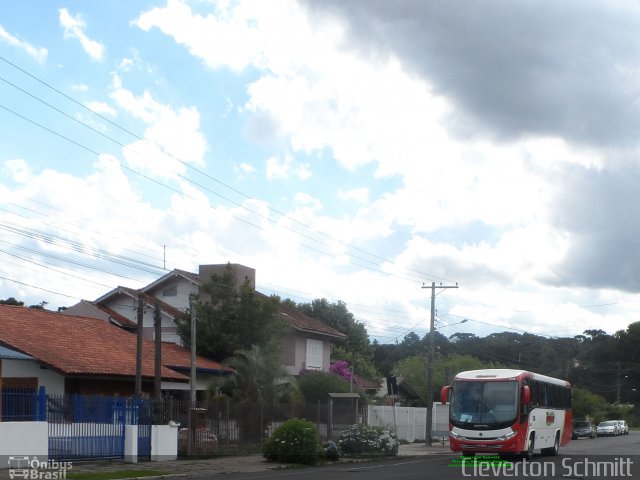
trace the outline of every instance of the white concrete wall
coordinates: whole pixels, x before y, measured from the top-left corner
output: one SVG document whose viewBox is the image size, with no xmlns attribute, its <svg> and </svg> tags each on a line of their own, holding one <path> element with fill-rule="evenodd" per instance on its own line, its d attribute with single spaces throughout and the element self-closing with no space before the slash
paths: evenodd
<svg viewBox="0 0 640 480">
<path fill-rule="evenodd" d="M 47 394 L 61 395 L 65 393 L 64 386 L 64 377 L 56 372 L 41 367 L 37 362 L 30 360 L 20 360 L 4 359 L 2 362 L 2 377 L 34 377 L 38 378 L 38 386 L 44 386 Z"/>
<path fill-rule="evenodd" d="M 167 461 L 176 460 L 178 455 L 178 433 L 179 429 L 177 426 L 161 425 L 153 425 L 151 433 L 151 461 Z"/>
<path fill-rule="evenodd" d="M 124 461 L 130 463 L 138 463 L 137 453 L 138 445 L 138 425 L 125 425 L 124 457 Z"/>
<path fill-rule="evenodd" d="M 399 440 L 405 440 L 409 442 L 413 442 L 417 440 L 425 441 L 426 423 L 426 408 L 414 407 L 395 407 L 395 429 Z M 390 406 L 376 406 L 370 405 L 368 408 L 368 424 L 373 426 L 380 425 L 386 426 L 393 430 L 394 426 L 394 407 Z M 438 403 L 434 403 L 432 422 L 432 436 L 436 438 L 445 436 L 448 437 L 448 422 L 449 414 L 448 405 L 443 405 Z"/>
<path fill-rule="evenodd" d="M 165 461 L 176 460 L 178 455 L 178 427 L 167 425 L 153 425 L 151 432 L 151 461 Z M 137 453 L 138 445 L 138 425 L 125 425 L 124 456 L 124 461 L 130 463 L 138 463 L 138 457 Z"/>
<path fill-rule="evenodd" d="M 48 462 L 48 426 L 46 422 L 0 422 L 0 469 L 4 469 L 9 468 L 9 457 L 36 457 L 40 461 Z"/>
</svg>

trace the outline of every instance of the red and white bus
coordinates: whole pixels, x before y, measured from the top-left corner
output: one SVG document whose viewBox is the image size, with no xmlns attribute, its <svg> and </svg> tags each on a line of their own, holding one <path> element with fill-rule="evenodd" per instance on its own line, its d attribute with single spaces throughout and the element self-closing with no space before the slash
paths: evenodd
<svg viewBox="0 0 640 480">
<path fill-rule="evenodd" d="M 506 369 L 487 369 L 462 372 L 456 375 L 451 386 L 444 386 L 441 391 L 441 400 L 443 404 L 450 400 L 449 416 L 450 446 L 453 451 L 468 455 L 495 453 L 500 454 L 522 454 L 529 458 L 539 449 L 543 455 L 557 455 L 559 448 L 571 441 L 572 429 L 572 417 L 570 384 L 566 381 L 526 371 Z"/>
</svg>

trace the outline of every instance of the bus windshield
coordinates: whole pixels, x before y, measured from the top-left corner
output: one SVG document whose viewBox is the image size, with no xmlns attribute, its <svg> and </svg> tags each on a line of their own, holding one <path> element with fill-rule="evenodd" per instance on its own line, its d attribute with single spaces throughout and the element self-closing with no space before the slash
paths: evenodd
<svg viewBox="0 0 640 480">
<path fill-rule="evenodd" d="M 453 385 L 450 406 L 450 419 L 453 424 L 462 428 L 474 429 L 481 428 L 499 428 L 499 424 L 510 425 L 517 419 L 518 381 L 483 382 L 473 381 L 456 381 Z"/>
</svg>

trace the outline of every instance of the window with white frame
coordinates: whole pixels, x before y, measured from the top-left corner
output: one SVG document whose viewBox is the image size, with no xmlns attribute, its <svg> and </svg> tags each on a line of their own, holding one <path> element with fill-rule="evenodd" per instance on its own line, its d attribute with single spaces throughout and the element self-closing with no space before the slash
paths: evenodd
<svg viewBox="0 0 640 480">
<path fill-rule="evenodd" d="M 321 370 L 323 366 L 323 342 L 318 340 L 311 339 L 307 339 L 306 360 L 306 369 L 314 369 Z"/>
</svg>

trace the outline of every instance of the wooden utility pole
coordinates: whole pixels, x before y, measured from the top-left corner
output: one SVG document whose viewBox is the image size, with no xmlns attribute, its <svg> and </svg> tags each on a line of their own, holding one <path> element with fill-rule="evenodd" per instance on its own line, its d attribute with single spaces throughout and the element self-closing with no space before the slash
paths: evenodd
<svg viewBox="0 0 640 480">
<path fill-rule="evenodd" d="M 143 302 L 143 297 L 141 292 L 138 292 L 137 313 L 137 327 L 136 331 L 137 335 L 136 348 L 136 361 L 135 384 L 135 396 L 141 396 L 142 392 L 142 362 L 143 354 L 142 356 L 143 340 L 143 321 L 144 317 Z"/>
<path fill-rule="evenodd" d="M 434 349 L 435 317 L 435 294 L 436 288 L 444 289 L 451 288 L 458 288 L 458 285 L 452 286 L 443 286 L 441 283 L 437 288 L 434 281 L 430 286 L 423 285 L 422 288 L 431 288 L 431 312 L 430 319 L 429 340 L 427 356 L 428 365 L 427 366 L 427 399 L 426 422 L 425 442 L 427 448 L 430 448 L 433 440 L 432 435 L 433 417 L 432 419 L 433 401 L 433 377 Z"/>
<path fill-rule="evenodd" d="M 159 302 L 156 300 L 154 314 L 155 350 L 154 389 L 154 399 L 161 399 L 161 382 L 162 354 L 161 318 L 161 312 Z"/>
<path fill-rule="evenodd" d="M 190 313 L 191 317 L 190 330 L 191 335 L 190 339 L 191 355 L 190 382 L 190 397 L 188 421 L 188 456 L 192 455 L 195 442 L 195 419 L 193 418 L 196 405 L 196 320 L 196 305 L 192 296 L 190 299 Z"/>
</svg>

